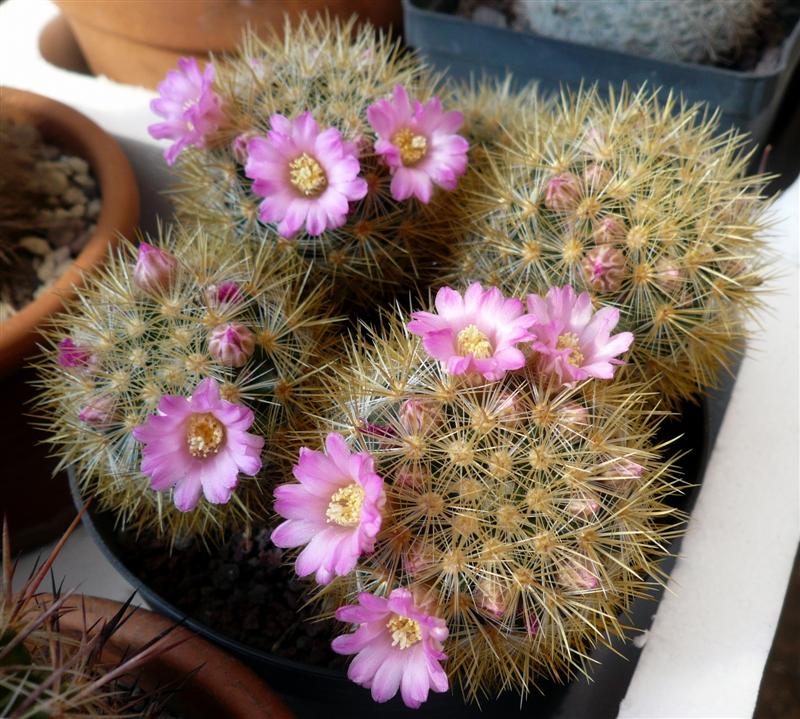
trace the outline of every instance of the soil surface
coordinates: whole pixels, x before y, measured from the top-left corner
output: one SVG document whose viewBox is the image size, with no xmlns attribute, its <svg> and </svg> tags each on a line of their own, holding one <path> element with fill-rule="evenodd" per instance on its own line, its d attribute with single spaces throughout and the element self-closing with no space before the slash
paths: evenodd
<svg viewBox="0 0 800 719">
<path fill-rule="evenodd" d="M 211 555 L 199 541 L 175 548 L 172 554 L 158 541 L 141 537 L 137 540 L 128 534 L 118 533 L 125 563 L 135 575 L 146 578 L 148 587 L 192 618 L 225 635 L 248 646 L 304 663 L 344 670 L 348 658 L 335 654 L 330 648 L 331 639 L 341 631 L 341 625 L 331 620 L 317 621 L 318 609 L 305 606 L 308 583 L 297 578 L 283 551 L 271 544 L 269 530 L 263 528 L 251 537 L 235 534 Z"/>
</svg>

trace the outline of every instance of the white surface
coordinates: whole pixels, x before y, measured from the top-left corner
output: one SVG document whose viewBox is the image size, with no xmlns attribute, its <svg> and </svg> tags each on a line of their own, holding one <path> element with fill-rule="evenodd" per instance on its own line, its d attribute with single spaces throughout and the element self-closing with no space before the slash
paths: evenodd
<svg viewBox="0 0 800 719">
<path fill-rule="evenodd" d="M 770 297 L 772 310 L 742 366 L 682 548 L 683 557 L 677 564 L 640 659 L 619 716 L 625 719 L 667 718 L 738 719 L 752 716 L 763 669 L 778 619 L 800 533 L 800 490 L 798 486 L 798 374 L 798 244 L 800 240 L 800 187 L 797 182 L 777 203 L 775 214 L 782 220 L 772 233 L 783 274 Z M 141 182 L 144 226 L 152 227 L 154 214 L 167 207 L 156 194 L 169 180 L 159 153 L 145 130 L 152 117 L 147 107 L 151 92 L 60 70 L 48 64 L 38 54 L 38 33 L 57 12 L 49 0 L 9 0 L 0 6 L 0 83 L 48 95 L 76 107 L 122 140 Z M 55 571 L 67 577 L 67 587 L 79 582 L 83 592 L 123 599 L 131 590 L 108 565 L 82 530 L 68 544 Z"/>
</svg>

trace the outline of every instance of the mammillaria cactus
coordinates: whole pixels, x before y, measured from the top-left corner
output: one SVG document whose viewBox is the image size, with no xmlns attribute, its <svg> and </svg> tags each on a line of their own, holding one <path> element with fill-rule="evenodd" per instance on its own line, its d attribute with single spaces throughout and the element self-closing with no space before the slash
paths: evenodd
<svg viewBox="0 0 800 719">
<path fill-rule="evenodd" d="M 508 292 L 540 291 L 552 285 L 569 285 L 590 291 L 596 304 L 618 307 L 621 327 L 637 336 L 627 370 L 650 376 L 660 373 L 659 388 L 669 403 L 692 397 L 710 385 L 746 337 L 744 321 L 759 304 L 767 264 L 762 233 L 765 227 L 764 176 L 746 176 L 749 155 L 742 149 L 746 138 L 731 131 L 719 135 L 716 117 L 705 115 L 700 107 L 685 108 L 671 96 L 664 99 L 645 90 L 602 99 L 595 90 L 564 96 L 554 104 L 550 120 L 527 129 L 520 125 L 483 169 L 478 214 L 484 216 L 464 243 L 464 257 L 450 279 L 468 278 L 500 285 Z"/>
<path fill-rule="evenodd" d="M 521 302 L 473 284 L 463 295 L 446 287 L 437 294 L 436 313 L 416 312 L 406 331 L 401 315 L 391 319 L 385 336 L 374 332 L 353 342 L 349 363 L 338 368 L 327 392 L 333 405 L 312 443 L 325 449 L 304 448 L 294 471 L 297 482 L 276 488 L 276 511 L 287 519 L 272 535 L 280 546 L 305 546 L 296 562 L 299 575 L 316 572 L 326 596 L 339 606 L 336 617 L 358 629 L 334 641 L 335 651 L 356 655 L 348 675 L 383 702 L 400 690 L 406 705 L 419 706 L 430 690 L 445 691 L 451 679 L 472 699 L 510 688 L 524 695 L 545 677 L 563 681 L 587 670 L 590 647 L 624 634 L 620 615 L 635 597 L 646 595 L 668 540 L 677 532 L 667 498 L 679 490 L 676 468 L 652 438 L 659 421 L 641 385 L 595 379 L 613 375 L 613 365 L 633 339 L 626 333 L 610 335 L 617 320 L 614 308 L 592 312 L 587 294 L 577 298 L 570 288 L 553 288 L 546 298 L 531 298 L 527 315 Z M 549 346 L 548 337 L 556 325 L 574 341 L 570 347 Z M 584 373 L 581 382 L 553 371 L 556 360 Z M 540 303 L 551 310 L 550 317 L 537 316 Z M 587 357 L 575 356 L 581 346 Z"/>
<path fill-rule="evenodd" d="M 300 417 L 299 403 L 307 410 L 312 397 L 304 394 L 322 364 L 317 353 L 329 319 L 319 313 L 320 295 L 266 245 L 249 253 L 200 229 L 176 228 L 137 246 L 125 244 L 104 269 L 88 277 L 85 286 L 48 333 L 46 354 L 39 361 L 41 395 L 37 410 L 63 465 L 74 467 L 84 496 L 97 495 L 100 507 L 115 511 L 122 526 L 165 534 L 168 542 L 189 534 L 215 535 L 231 524 L 259 518 L 271 487 L 260 487 L 275 470 L 270 458 L 285 428 Z"/>
<path fill-rule="evenodd" d="M 669 0 L 515 0 L 514 11 L 532 30 L 545 36 L 600 47 L 623 51 L 667 61 L 702 62 L 733 54 L 741 49 L 754 34 L 760 20 L 769 10 L 770 0 L 695 0 L 691 2 L 675 2 Z"/>
<path fill-rule="evenodd" d="M 374 304 L 375 298 L 389 290 L 408 290 L 449 251 L 447 228 L 437 207 L 440 196 L 455 187 L 466 166 L 467 142 L 457 134 L 461 113 L 443 110 L 436 93 L 437 82 L 417 59 L 368 26 L 357 29 L 354 22 L 305 17 L 296 27 L 286 26 L 283 37 L 246 35 L 239 54 L 216 60 L 202 73 L 188 60 L 159 87 L 161 95 L 152 108 L 166 120 L 150 127 L 154 136 L 176 140 L 166 154 L 178 173 L 174 196 L 179 216 L 199 220 L 208 230 L 223 231 L 234 240 L 279 246 L 304 269 L 310 267 L 314 278 L 337 283 L 333 297 L 353 306 Z"/>
</svg>

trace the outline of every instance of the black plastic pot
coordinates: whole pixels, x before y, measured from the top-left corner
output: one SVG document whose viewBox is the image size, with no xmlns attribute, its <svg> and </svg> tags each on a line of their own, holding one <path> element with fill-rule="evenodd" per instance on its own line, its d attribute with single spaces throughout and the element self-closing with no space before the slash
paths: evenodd
<svg viewBox="0 0 800 719">
<path fill-rule="evenodd" d="M 141 595 L 152 608 L 177 621 L 183 622 L 195 632 L 234 653 L 265 677 L 300 717 L 318 717 L 325 713 L 331 716 L 374 717 L 411 715 L 397 698 L 384 705 L 374 705 L 367 691 L 349 682 L 344 673 L 286 659 L 231 639 L 189 616 L 149 588 L 145 577 L 136 576 L 128 567 L 111 515 L 90 510 L 84 517 L 85 526 L 111 564 Z M 539 718 L 589 716 L 597 719 L 614 718 L 634 671 L 640 650 L 631 642 L 617 642 L 613 650 L 599 646 L 591 656 L 598 662 L 590 683 L 584 679 L 567 685 L 543 684 L 521 707 L 517 694 L 506 694 L 485 703 L 481 708 L 465 705 L 460 696 L 453 694 L 431 694 L 430 700 L 412 715 L 417 717 L 484 717 L 535 716 Z M 664 437 L 682 436 L 674 446 L 674 451 L 689 451 L 682 461 L 683 477 L 695 486 L 675 502 L 685 511 L 691 511 L 706 462 L 724 412 L 733 378 L 729 378 L 729 385 L 698 406 L 687 406 L 681 418 L 665 428 Z M 661 591 L 649 600 L 638 600 L 633 604 L 629 624 L 641 630 L 650 626 Z M 70 483 L 76 505 L 82 505 L 74 475 L 70 470 Z M 670 548 L 674 555 L 679 551 L 680 540 L 676 540 Z M 670 571 L 674 559 L 662 563 L 664 571 Z"/>
<path fill-rule="evenodd" d="M 610 86 L 620 87 L 624 82 L 635 88 L 646 82 L 651 87 L 675 88 L 690 102 L 706 102 L 721 109 L 723 127 L 733 125 L 750 132 L 754 141 L 761 146 L 766 139 L 800 58 L 800 7 L 796 8 L 793 30 L 784 40 L 777 68 L 766 72 L 747 72 L 696 64 L 662 61 L 478 23 L 453 14 L 458 0 L 403 0 L 405 36 L 408 43 L 439 69 L 447 69 L 450 76 L 465 79 L 483 74 L 503 76 L 510 71 L 518 82 L 537 81 L 543 92 L 557 91 L 562 84 L 577 88 L 581 83 L 598 82 L 600 89 Z"/>
</svg>

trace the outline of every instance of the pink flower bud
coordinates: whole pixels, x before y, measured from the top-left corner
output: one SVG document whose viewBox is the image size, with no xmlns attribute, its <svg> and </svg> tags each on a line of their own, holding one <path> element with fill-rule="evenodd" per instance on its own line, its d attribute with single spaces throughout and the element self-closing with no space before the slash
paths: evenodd
<svg viewBox="0 0 800 719">
<path fill-rule="evenodd" d="M 623 458 L 612 463 L 610 467 L 598 478 L 604 485 L 608 486 L 614 491 L 624 495 L 630 493 L 644 472 L 644 467 L 636 462 Z"/>
<path fill-rule="evenodd" d="M 570 561 L 558 571 L 558 579 L 567 589 L 576 591 L 597 589 L 600 585 L 599 579 L 584 565 L 576 561 Z"/>
<path fill-rule="evenodd" d="M 608 215 L 594 223 L 592 238 L 597 245 L 610 244 L 616 243 L 622 241 L 625 235 L 625 225 L 621 218 L 612 215 Z"/>
<path fill-rule="evenodd" d="M 134 282 L 140 288 L 149 292 L 163 291 L 169 289 L 173 281 L 178 265 L 176 258 L 170 254 L 145 242 L 141 242 L 138 248 L 138 256 L 134 272 Z"/>
<path fill-rule="evenodd" d="M 406 553 L 403 554 L 403 562 L 405 570 L 411 577 L 416 578 L 434 565 L 434 554 L 433 547 L 430 543 L 423 540 L 417 540 L 411 546 Z"/>
<path fill-rule="evenodd" d="M 600 156 L 604 154 L 604 148 L 606 144 L 606 135 L 604 131 L 591 125 L 586 131 L 581 141 L 581 149 L 586 153 L 594 157 Z"/>
<path fill-rule="evenodd" d="M 209 351 L 214 358 L 226 366 L 237 367 L 243 366 L 253 353 L 255 346 L 255 337 L 249 329 L 240 323 L 232 322 L 215 327 L 209 335 Z"/>
<path fill-rule="evenodd" d="M 58 346 L 58 350 L 57 361 L 60 366 L 67 368 L 74 368 L 78 367 L 83 368 L 90 366 L 92 355 L 87 349 L 77 345 L 71 338 L 68 337 L 61 340 Z"/>
<path fill-rule="evenodd" d="M 247 146 L 250 139 L 257 136 L 257 133 L 253 131 L 249 131 L 240 134 L 232 141 L 231 146 L 232 153 L 239 164 L 243 165 L 247 162 L 248 156 L 248 151 Z"/>
<path fill-rule="evenodd" d="M 484 579 L 479 581 L 476 591 L 476 597 L 478 605 L 480 608 L 498 620 L 503 618 L 507 608 L 507 603 L 503 595 L 502 588 L 494 581 Z"/>
<path fill-rule="evenodd" d="M 596 517 L 600 507 L 599 502 L 588 496 L 579 496 L 570 499 L 566 506 L 567 512 L 577 517 L 588 518 Z"/>
<path fill-rule="evenodd" d="M 90 400 L 80 411 L 78 416 L 80 421 L 91 426 L 98 428 L 106 428 L 113 420 L 113 415 L 115 402 L 113 397 L 106 395 L 101 395 Z"/>
<path fill-rule="evenodd" d="M 411 398 L 403 402 L 400 411 L 400 419 L 403 426 L 407 431 L 413 434 L 419 434 L 430 428 L 436 421 L 439 414 L 435 403 L 431 400 L 415 398 Z"/>
<path fill-rule="evenodd" d="M 685 278 L 685 274 L 674 262 L 663 256 L 656 264 L 656 275 L 658 283 L 665 289 L 671 291 L 679 288 L 684 284 Z"/>
<path fill-rule="evenodd" d="M 244 294 L 237 283 L 232 281 L 228 281 L 215 285 L 210 285 L 206 290 L 206 300 L 208 305 L 212 307 L 217 307 L 221 305 L 233 305 L 240 304 L 244 299 Z"/>
<path fill-rule="evenodd" d="M 622 285 L 625 263 L 625 257 L 620 250 L 610 245 L 601 245 L 592 249 L 584 256 L 581 265 L 585 282 L 595 290 L 605 292 L 618 290 Z"/>
<path fill-rule="evenodd" d="M 500 394 L 495 410 L 498 419 L 514 424 L 518 424 L 524 417 L 524 405 L 521 397 L 517 394 L 506 392 Z"/>
<path fill-rule="evenodd" d="M 545 195 L 545 206 L 554 211 L 567 212 L 573 210 L 578 206 L 581 195 L 581 183 L 578 177 L 571 173 L 562 173 L 551 178 L 548 182 Z"/>
<path fill-rule="evenodd" d="M 559 427 L 574 433 L 579 434 L 587 428 L 589 423 L 587 408 L 575 402 L 566 402 L 558 409 L 558 417 Z"/>
<path fill-rule="evenodd" d="M 612 176 L 610 170 L 601 164 L 595 163 L 591 163 L 584 169 L 584 179 L 588 187 L 598 189 L 605 187 L 610 181 Z"/>
<path fill-rule="evenodd" d="M 540 622 L 537 616 L 532 612 L 528 611 L 524 611 L 523 616 L 527 634 L 532 638 L 538 634 L 540 630 Z"/>
</svg>

